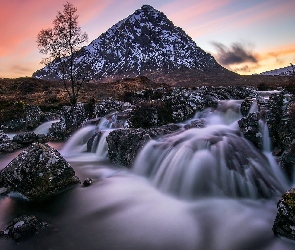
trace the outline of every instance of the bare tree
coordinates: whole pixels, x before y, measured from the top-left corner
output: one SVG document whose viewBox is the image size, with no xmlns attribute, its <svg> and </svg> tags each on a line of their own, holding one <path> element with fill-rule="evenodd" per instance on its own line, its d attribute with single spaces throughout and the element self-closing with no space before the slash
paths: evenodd
<svg viewBox="0 0 295 250">
<path fill-rule="evenodd" d="M 40 62 L 46 65 L 46 66 L 55 71 L 59 79 L 61 79 L 68 94 L 71 104 L 74 105 L 77 103 L 79 92 L 84 82 L 88 80 L 87 72 L 86 72 L 84 63 L 75 64 L 75 58 L 76 52 L 82 48 L 82 45 L 88 41 L 88 35 L 82 32 L 78 24 L 77 8 L 72 4 L 68 2 L 64 5 L 63 13 L 59 11 L 53 22 L 53 28 L 43 29 L 38 33 L 37 39 L 37 43 L 40 53 L 47 55 L 49 56 Z"/>
</svg>

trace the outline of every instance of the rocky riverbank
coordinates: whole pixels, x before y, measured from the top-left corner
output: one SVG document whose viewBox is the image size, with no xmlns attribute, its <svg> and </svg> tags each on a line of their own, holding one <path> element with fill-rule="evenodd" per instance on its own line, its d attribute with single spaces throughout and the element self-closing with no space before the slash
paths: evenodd
<svg viewBox="0 0 295 250">
<path fill-rule="evenodd" d="M 214 112 L 222 100 L 243 100 L 241 107 L 241 112 L 243 116 L 239 121 L 240 130 L 248 140 L 261 150 L 263 150 L 261 127 L 264 123 L 268 125 L 273 154 L 280 160 L 280 164 L 291 181 L 294 174 L 295 148 L 295 106 L 293 96 L 284 91 L 273 93 L 266 99 L 252 87 L 201 87 L 197 88 L 160 88 L 126 93 L 124 102 L 113 99 L 106 99 L 99 102 L 78 103 L 75 107 L 63 106 L 54 113 L 44 112 L 37 106 L 25 106 L 24 118 L 8 121 L 2 124 L 0 134 L 0 153 L 12 152 L 17 149 L 28 147 L 0 173 L 0 186 L 6 189 L 2 193 L 10 191 L 17 191 L 29 199 L 37 199 L 59 191 L 71 185 L 79 182 L 70 166 L 57 152 L 44 143 L 48 141 L 65 140 L 76 130 L 88 124 L 100 126 L 106 126 L 117 129 L 109 133 L 106 139 L 108 146 L 108 156 L 111 162 L 122 166 L 129 167 L 134 163 L 135 157 L 141 148 L 151 139 L 172 133 L 179 133 L 190 128 L 204 126 L 204 121 L 196 118 L 193 122 L 183 125 L 179 124 L 184 121 L 193 118 L 196 112 L 209 108 Z M 284 195 L 278 206 L 279 210 L 274 233 L 287 238 L 286 234 L 291 234 L 290 239 L 294 231 L 287 230 L 283 235 L 279 227 L 283 225 L 280 218 L 284 209 L 282 205 L 290 191 Z M 59 119 L 50 125 L 46 134 L 36 134 L 33 130 L 43 122 Z M 94 136 L 87 144 L 89 150 L 94 140 Z M 8 136 L 11 132 L 15 133 L 14 137 Z M 289 228 L 294 228 L 291 223 Z"/>
</svg>

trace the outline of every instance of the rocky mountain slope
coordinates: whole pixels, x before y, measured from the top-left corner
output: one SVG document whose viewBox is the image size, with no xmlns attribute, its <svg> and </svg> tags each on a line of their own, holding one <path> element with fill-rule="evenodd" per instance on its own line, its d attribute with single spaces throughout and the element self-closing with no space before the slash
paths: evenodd
<svg viewBox="0 0 295 250">
<path fill-rule="evenodd" d="M 259 74 L 264 75 L 270 75 L 274 76 L 277 75 L 288 76 L 292 74 L 293 74 L 293 68 L 292 66 L 289 66 L 281 68 L 268 71 L 266 71 Z"/>
<path fill-rule="evenodd" d="M 187 79 L 205 79 L 209 76 L 220 74 L 233 77 L 237 75 L 227 70 L 217 63 L 213 57 L 197 46 L 195 42 L 180 28 L 176 26 L 161 12 L 148 5 L 144 5 L 131 15 L 114 25 L 108 30 L 88 45 L 76 53 L 75 61 L 76 65 L 86 64 L 88 73 L 94 80 L 117 79 L 144 75 L 149 77 L 154 80 L 169 81 L 169 77 L 175 79 L 184 77 L 179 75 L 185 70 Z M 34 77 L 46 79 L 56 79 L 56 74 L 57 62 L 53 62 L 50 68 L 46 67 L 34 73 Z"/>
</svg>

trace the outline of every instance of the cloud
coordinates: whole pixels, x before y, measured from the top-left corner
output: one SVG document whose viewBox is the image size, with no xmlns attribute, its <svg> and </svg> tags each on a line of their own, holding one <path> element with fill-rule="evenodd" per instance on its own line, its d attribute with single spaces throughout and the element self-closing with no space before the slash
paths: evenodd
<svg viewBox="0 0 295 250">
<path fill-rule="evenodd" d="M 226 46 L 221 43 L 217 42 L 213 42 L 212 44 L 213 44 L 217 51 L 216 57 L 218 62 L 223 65 L 226 66 L 245 63 L 246 62 L 254 63 L 258 63 L 259 57 L 258 59 L 258 55 L 254 54 L 251 50 L 247 50 L 243 44 L 239 43 L 234 43 L 229 47 Z"/>
</svg>

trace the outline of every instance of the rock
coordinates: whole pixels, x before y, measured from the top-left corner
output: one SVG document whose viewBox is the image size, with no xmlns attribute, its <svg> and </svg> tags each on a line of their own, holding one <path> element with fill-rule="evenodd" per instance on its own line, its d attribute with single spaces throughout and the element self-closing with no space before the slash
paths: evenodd
<svg viewBox="0 0 295 250">
<path fill-rule="evenodd" d="M 8 153 L 12 152 L 20 147 L 19 146 L 19 145 L 11 140 L 8 136 L 9 135 L 5 134 L 1 129 L 0 131 L 0 153 Z"/>
<path fill-rule="evenodd" d="M 135 129 L 121 129 L 115 130 L 110 132 L 106 139 L 108 144 L 108 151 L 109 159 L 114 163 L 120 164 L 130 168 L 133 165 L 135 158 L 141 148 L 152 138 L 158 137 L 158 136 L 167 134 L 172 133 L 176 131 L 180 128 L 178 125 L 170 124 L 172 125 L 161 126 L 163 127 L 145 129 L 141 128 Z"/>
<path fill-rule="evenodd" d="M 261 141 L 262 143 L 262 134 L 260 131 L 259 126 L 259 122 L 260 116 L 259 118 L 259 113 L 255 112 L 256 113 L 251 113 L 246 117 L 244 117 L 238 121 L 239 127 L 240 127 L 240 131 L 244 134 L 245 138 L 247 139 L 255 145 L 256 147 L 261 148 L 262 146 Z"/>
<path fill-rule="evenodd" d="M 32 215 L 28 216 L 29 215 L 24 215 L 14 219 L 4 230 L 0 231 L 0 237 L 5 236 L 13 239 L 17 241 L 21 239 L 22 238 L 34 235 L 36 233 L 42 229 L 43 229 L 49 226 L 48 224 L 44 222 L 40 222 L 36 217 Z"/>
<path fill-rule="evenodd" d="M 18 144 L 27 145 L 37 141 L 38 137 L 37 136 L 34 132 L 24 132 L 22 133 L 17 134 L 13 137 L 12 141 L 18 143 Z"/>
<path fill-rule="evenodd" d="M 253 99 L 253 98 L 248 97 L 246 98 L 245 98 L 243 102 L 241 104 L 241 113 L 243 116 L 247 116 L 248 115 L 254 100 Z"/>
<path fill-rule="evenodd" d="M 0 173 L 1 186 L 8 188 L 12 191 L 16 191 L 31 200 L 42 198 L 54 194 L 71 185 L 79 183 L 79 179 L 75 176 L 75 172 L 68 162 L 65 161 L 58 151 L 46 144 L 34 143 L 22 152 L 5 167 Z"/>
<path fill-rule="evenodd" d="M 94 115 L 96 118 L 99 117 L 104 117 L 104 116 L 114 112 L 117 111 L 122 111 L 130 108 L 131 106 L 131 104 L 127 102 L 123 102 L 115 100 L 111 98 L 107 98 L 109 99 L 105 99 L 94 105 Z"/>
<path fill-rule="evenodd" d="M 87 142 L 87 152 L 95 152 L 95 150 L 96 150 L 100 140 L 103 133 L 104 132 L 99 131 L 97 132 L 95 132 Z"/>
<path fill-rule="evenodd" d="M 277 206 L 278 210 L 276 218 L 274 222 L 273 228 L 272 228 L 275 235 L 290 239 L 295 241 L 295 188 L 292 188 L 286 192 L 282 197 L 278 203 Z"/>
<path fill-rule="evenodd" d="M 198 119 L 199 120 L 194 120 L 188 124 L 187 123 L 184 127 L 185 129 L 196 128 L 201 128 L 205 127 L 205 123 L 204 120 Z"/>
<path fill-rule="evenodd" d="M 26 105 L 24 108 L 24 115 L 26 124 L 26 128 L 29 129 L 33 129 L 40 125 L 42 117 L 43 112 L 41 110 L 39 106 Z"/>
<path fill-rule="evenodd" d="M 83 183 L 83 186 L 86 187 L 90 186 L 92 183 L 93 182 L 91 178 L 86 178 Z"/>
<path fill-rule="evenodd" d="M 26 123 L 24 119 L 23 118 L 19 118 L 17 119 L 13 119 L 5 122 L 1 125 L 1 129 L 5 131 L 5 132 L 9 132 L 20 131 L 26 129 Z"/>
<path fill-rule="evenodd" d="M 270 95 L 269 100 L 267 104 L 267 122 L 268 124 L 270 137 L 273 145 L 273 147 L 277 147 L 282 149 L 284 146 L 280 143 L 282 143 L 280 134 L 282 131 L 282 127 L 283 109 L 284 99 L 283 94 L 279 93 L 281 94 L 274 94 Z"/>
<path fill-rule="evenodd" d="M 60 120 L 61 121 L 52 124 L 50 128 L 49 129 L 48 138 L 49 136 L 51 140 L 65 140 L 69 135 L 69 131 L 67 131 L 66 122 L 65 124 L 65 120 L 62 116 Z"/>
<path fill-rule="evenodd" d="M 78 103 L 74 106 L 63 106 L 62 109 L 62 113 L 65 120 L 64 119 L 65 123 L 67 129 L 76 129 L 80 127 L 87 119 L 86 111 L 85 108 L 85 104 L 81 103 Z"/>
</svg>

